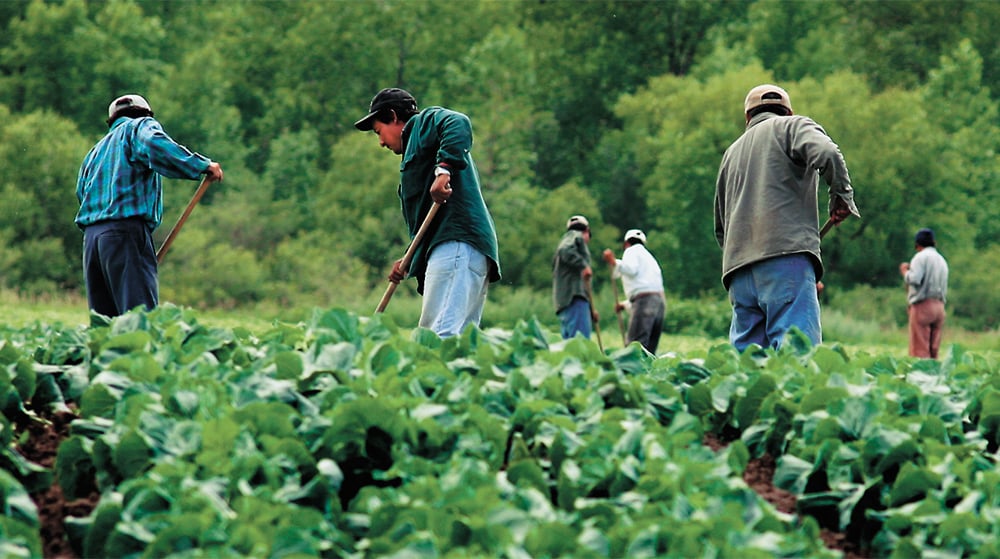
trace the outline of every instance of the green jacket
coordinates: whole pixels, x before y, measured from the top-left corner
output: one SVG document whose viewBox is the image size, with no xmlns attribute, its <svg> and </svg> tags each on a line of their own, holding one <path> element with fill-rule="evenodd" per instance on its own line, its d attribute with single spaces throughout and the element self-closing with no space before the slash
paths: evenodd
<svg viewBox="0 0 1000 559">
<path fill-rule="evenodd" d="M 590 265 L 590 253 L 582 232 L 575 230 L 568 230 L 561 239 L 557 247 L 553 260 L 553 299 L 557 313 L 570 305 L 574 298 L 588 299 L 584 280 L 581 272 Z"/>
<path fill-rule="evenodd" d="M 401 180 L 398 190 L 403 214 L 411 239 L 415 236 L 432 204 L 430 189 L 435 179 L 434 168 L 441 163 L 447 164 L 451 177 L 452 194 L 446 204 L 442 205 L 419 247 L 415 250 L 408 274 L 418 278 L 418 290 L 421 294 L 428 256 L 434 247 L 444 242 L 457 241 L 467 243 L 486 256 L 490 262 L 489 280 L 493 283 L 501 278 L 497 237 L 493 220 L 482 195 L 478 172 L 471 156 L 472 136 L 471 122 L 466 115 L 440 107 L 428 107 L 407 121 L 402 134 L 404 151 L 401 162 Z"/>
</svg>

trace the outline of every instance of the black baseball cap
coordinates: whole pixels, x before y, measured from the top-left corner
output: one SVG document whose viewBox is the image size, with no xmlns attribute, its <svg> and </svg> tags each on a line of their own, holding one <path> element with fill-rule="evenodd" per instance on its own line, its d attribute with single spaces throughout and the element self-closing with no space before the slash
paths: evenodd
<svg viewBox="0 0 1000 559">
<path fill-rule="evenodd" d="M 396 88 L 385 88 L 378 92 L 373 98 L 369 107 L 369 113 L 364 117 L 355 123 L 355 127 L 362 131 L 368 131 L 372 130 L 375 116 L 383 109 L 394 109 L 397 113 L 406 112 L 417 112 L 417 104 L 415 98 L 408 92 L 402 89 Z"/>
</svg>

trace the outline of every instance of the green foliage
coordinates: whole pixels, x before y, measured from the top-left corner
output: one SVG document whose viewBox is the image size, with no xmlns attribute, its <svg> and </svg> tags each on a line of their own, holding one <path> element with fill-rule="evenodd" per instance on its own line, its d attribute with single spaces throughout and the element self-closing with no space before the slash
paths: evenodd
<svg viewBox="0 0 1000 559">
<path fill-rule="evenodd" d="M 298 325 L 276 323 L 260 332 L 206 327 L 195 312 L 165 305 L 150 313 L 135 311 L 88 329 L 34 328 L 4 330 L 0 359 L 8 386 L 0 433 L 11 439 L 10 421 L 39 403 L 40 377 L 54 379 L 56 391 L 79 402 L 80 415 L 57 457 L 55 472 L 67 497 L 101 493 L 98 509 L 67 524 L 71 542 L 86 556 L 186 553 L 196 548 L 210 556 L 404 554 L 421 550 L 443 556 L 560 554 L 584 557 L 685 556 L 708 547 L 723 555 L 833 557 L 819 538 L 819 526 L 838 531 L 886 556 L 911 549 L 973 551 L 996 530 L 989 522 L 956 523 L 993 514 L 996 481 L 991 460 L 1000 442 L 1000 371 L 994 357 L 954 348 L 942 362 L 866 354 L 852 355 L 838 346 L 791 345 L 782 351 L 752 349 L 740 354 L 724 343 L 697 360 L 683 355 L 651 357 L 636 346 L 606 353 L 584 338 L 550 345 L 555 334 L 533 319 L 510 329 L 471 330 L 443 341 L 428 330 L 401 331 L 385 315 L 359 316 L 341 309 L 317 309 Z M 38 547 L 28 492 L 39 479 L 50 483 L 53 472 L 7 453 L 2 474 L 5 546 Z M 774 482 L 797 495 L 798 517 L 778 514 L 741 480 L 748 463 L 766 452 L 779 459 Z M 706 433 L 736 441 L 719 453 L 701 443 Z"/>
<path fill-rule="evenodd" d="M 634 2 L 630 1 L 466 2 L 459 11 L 448 0 L 358 2 L 196 2 L 39 0 L 0 2 L 0 284 L 30 295 L 80 291 L 79 232 L 72 224 L 74 175 L 91 142 L 101 135 L 107 102 L 127 90 L 145 94 L 172 138 L 223 164 L 227 180 L 211 188 L 165 263 L 162 290 L 169 300 L 202 305 L 247 305 L 274 298 L 273 305 L 351 304 L 361 290 L 377 289 L 408 242 L 397 209 L 398 160 L 351 126 L 377 90 L 390 85 L 409 88 L 422 106 L 445 105 L 470 114 L 476 133 L 473 151 L 498 229 L 506 284 L 547 293 L 551 246 L 564 214 L 585 213 L 597 224 L 593 248 L 618 247 L 617 232 L 640 226 L 664 267 L 668 290 L 687 298 L 722 292 L 718 283 L 720 254 L 711 225 L 713 185 L 722 151 L 744 130 L 741 103 L 747 88 L 773 80 L 790 90 L 797 113 L 814 117 L 840 146 L 848 162 L 863 219 L 847 221 L 824 240 L 823 254 L 830 286 L 887 288 L 898 284 L 897 262 L 908 258 L 915 229 L 934 226 L 945 254 L 957 258 L 952 315 L 959 323 L 989 328 L 1000 313 L 983 286 L 997 239 L 1000 55 L 994 31 L 1000 20 L 1000 6 L 992 2 L 910 0 L 881 4 L 843 0 L 827 2 Z M 194 186 L 184 181 L 165 181 L 165 224 L 171 225 L 184 207 Z M 323 277 L 338 274 L 351 277 L 351 288 L 333 291 Z"/>
<path fill-rule="evenodd" d="M 727 299 L 721 298 L 712 299 L 705 297 L 698 299 L 683 299 L 667 296 L 666 307 L 663 328 L 663 333 L 702 335 L 710 337 L 727 338 L 729 331 L 732 312 L 731 307 Z"/>
<path fill-rule="evenodd" d="M 195 307 L 230 307 L 240 303 L 250 303 L 261 299 L 264 294 L 264 270 L 254 254 L 248 250 L 213 243 L 213 239 L 203 232 L 185 227 L 184 232 L 184 242 L 173 245 L 164 260 L 164 266 L 161 272 L 162 298 Z"/>
<path fill-rule="evenodd" d="M 4 201 L 0 208 L 0 233 L 6 241 L 0 251 L 7 263 L 0 272 L 0 284 L 18 289 L 27 294 L 47 293 L 76 284 L 79 274 L 81 233 L 73 223 L 78 207 L 75 197 L 75 186 L 79 163 L 89 146 L 67 119 L 45 110 L 21 115 L 10 115 L 0 127 L 0 196 Z M 7 112 L 0 108 L 0 117 Z"/>
<path fill-rule="evenodd" d="M 91 7 L 83 0 L 69 0 L 58 3 L 30 2 L 22 15 L 9 23 L 10 42 L 0 53 L 4 66 L 9 69 L 0 80 L 0 91 L 5 102 L 19 112 L 50 111 L 76 122 L 81 128 L 90 131 L 100 130 L 100 120 L 95 115 L 101 115 L 114 96 L 124 93 L 123 89 L 142 90 L 148 86 L 149 80 L 162 66 L 160 55 L 165 35 L 157 19 L 145 18 L 133 2 L 114 2 Z"/>
</svg>

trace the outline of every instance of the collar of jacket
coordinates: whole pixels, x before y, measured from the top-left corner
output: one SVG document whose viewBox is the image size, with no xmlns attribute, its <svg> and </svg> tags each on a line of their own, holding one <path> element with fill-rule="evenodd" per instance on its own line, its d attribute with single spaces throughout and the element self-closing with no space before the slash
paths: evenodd
<svg viewBox="0 0 1000 559">
<path fill-rule="evenodd" d="M 403 130 L 401 134 L 401 142 L 404 152 L 408 142 L 414 128 L 415 119 L 421 114 L 419 113 L 412 116 L 405 124 Z"/>
<path fill-rule="evenodd" d="M 746 128 L 748 129 L 766 120 L 773 118 L 781 118 L 784 116 L 769 112 L 763 112 L 754 116 L 747 124 Z"/>
</svg>

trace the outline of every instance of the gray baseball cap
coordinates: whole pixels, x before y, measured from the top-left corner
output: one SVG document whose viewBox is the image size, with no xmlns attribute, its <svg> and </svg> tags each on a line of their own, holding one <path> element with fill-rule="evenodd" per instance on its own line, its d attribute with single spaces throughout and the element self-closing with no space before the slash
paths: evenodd
<svg viewBox="0 0 1000 559">
<path fill-rule="evenodd" d="M 141 96 L 134 94 L 128 94 L 119 97 L 112 101 L 108 108 L 108 118 L 113 117 L 115 113 L 121 110 L 133 107 L 144 109 L 152 111 L 148 102 Z"/>
</svg>

